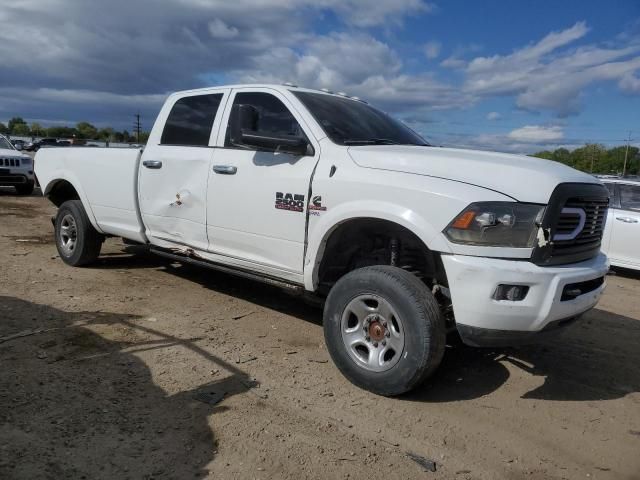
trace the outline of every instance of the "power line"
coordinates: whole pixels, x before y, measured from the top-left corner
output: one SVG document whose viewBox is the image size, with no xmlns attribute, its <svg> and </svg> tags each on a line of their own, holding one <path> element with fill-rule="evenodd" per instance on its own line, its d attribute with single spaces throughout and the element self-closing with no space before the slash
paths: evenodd
<svg viewBox="0 0 640 480">
<path fill-rule="evenodd" d="M 626 141 L 625 157 L 624 158 L 623 171 L 622 175 L 623 177 L 626 175 L 627 161 L 630 143 L 631 141 L 636 140 L 631 138 L 631 131 L 629 131 Z"/>
<path fill-rule="evenodd" d="M 136 143 L 140 143 L 141 123 L 140 118 L 140 114 L 138 113 L 134 115 L 135 119 L 133 127 L 136 134 Z"/>
</svg>

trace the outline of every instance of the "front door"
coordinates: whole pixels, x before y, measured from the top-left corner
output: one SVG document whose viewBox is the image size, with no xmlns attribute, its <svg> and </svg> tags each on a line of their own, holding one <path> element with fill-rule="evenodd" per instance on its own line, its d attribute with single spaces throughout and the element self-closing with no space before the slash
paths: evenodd
<svg viewBox="0 0 640 480">
<path fill-rule="evenodd" d="M 212 144 L 215 140 L 227 90 L 218 89 L 179 98 L 174 102 L 167 102 L 157 121 L 159 126 L 165 118 L 163 131 L 149 140 L 142 157 L 139 178 L 140 209 L 147 231 L 147 236 L 154 239 L 154 244 L 180 247 L 185 246 L 203 250 L 209 248 L 206 228 L 207 186 L 213 152 Z"/>
<path fill-rule="evenodd" d="M 282 94 L 268 88 L 246 88 L 233 91 L 225 112 L 222 128 L 227 128 L 233 105 L 250 105 L 258 111 L 261 131 L 287 135 L 305 135 L 315 148 L 306 155 L 294 155 L 286 153 L 235 147 L 230 141 L 229 132 L 221 129 L 219 141 L 221 148 L 216 148 L 208 190 L 207 226 L 210 252 L 237 260 L 250 262 L 258 269 L 270 272 L 285 279 L 302 273 L 308 196 L 311 177 L 319 156 L 319 149 L 303 122 Z"/>
<path fill-rule="evenodd" d="M 640 267 L 640 185 L 620 183 L 616 185 L 618 190 L 619 205 L 614 205 L 614 208 L 610 209 L 608 221 L 612 223 L 610 226 L 611 230 L 608 248 L 608 255 L 613 262 L 632 267 Z"/>
</svg>

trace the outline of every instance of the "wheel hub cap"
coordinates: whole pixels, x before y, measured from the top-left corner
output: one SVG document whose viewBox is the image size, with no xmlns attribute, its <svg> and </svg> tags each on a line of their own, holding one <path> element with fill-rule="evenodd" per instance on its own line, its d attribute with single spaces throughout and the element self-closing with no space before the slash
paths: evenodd
<svg viewBox="0 0 640 480">
<path fill-rule="evenodd" d="M 70 214 L 68 214 L 63 217 L 61 221 L 58 241 L 63 254 L 67 257 L 71 256 L 73 254 L 77 241 L 77 228 L 75 218 Z"/>
<path fill-rule="evenodd" d="M 369 333 L 369 337 L 374 341 L 380 341 L 384 339 L 385 335 L 385 327 L 377 320 L 370 323 L 368 329 Z"/>
<path fill-rule="evenodd" d="M 405 335 L 402 321 L 389 301 L 379 295 L 371 294 L 363 294 L 352 299 L 347 305 L 343 313 L 341 321 L 341 330 L 343 341 L 349 356 L 359 366 L 367 370 L 378 372 L 386 371 L 394 366 L 400 359 L 404 351 Z"/>
</svg>

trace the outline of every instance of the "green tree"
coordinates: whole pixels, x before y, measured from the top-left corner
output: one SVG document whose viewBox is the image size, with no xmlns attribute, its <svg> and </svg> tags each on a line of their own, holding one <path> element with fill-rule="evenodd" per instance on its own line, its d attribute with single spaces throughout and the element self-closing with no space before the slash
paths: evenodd
<svg viewBox="0 0 640 480">
<path fill-rule="evenodd" d="M 29 126 L 25 123 L 19 123 L 14 125 L 12 130 L 12 134 L 20 136 L 28 136 L 30 135 L 30 131 Z"/>
<path fill-rule="evenodd" d="M 587 144 L 584 146 L 570 151 L 564 148 L 557 149 L 552 152 L 546 150 L 535 153 L 533 156 L 553 160 L 583 171 L 602 174 L 621 174 L 623 170 L 624 159 L 626 150 L 626 145 L 613 147 L 609 149 L 600 144 Z M 637 147 L 629 147 L 627 163 L 627 174 L 640 174 L 640 149 Z"/>
<path fill-rule="evenodd" d="M 106 141 L 113 141 L 114 137 L 114 129 L 110 127 L 106 127 L 99 130 L 97 134 L 97 139 L 103 140 Z"/>
<path fill-rule="evenodd" d="M 31 131 L 31 135 L 38 136 L 42 136 L 45 132 L 45 131 L 42 126 L 38 123 L 34 121 L 31 125 L 30 129 Z"/>
<path fill-rule="evenodd" d="M 98 131 L 96 127 L 91 124 L 87 122 L 79 122 L 76 126 L 77 135 L 79 138 L 90 139 L 94 139 L 98 136 Z"/>
<path fill-rule="evenodd" d="M 14 117 L 9 120 L 8 124 L 8 128 L 11 134 L 12 133 L 19 134 L 14 130 L 19 126 L 24 125 L 28 128 L 28 127 L 25 121 L 22 117 Z M 23 131 L 24 130 L 24 126 L 19 128 Z"/>
<path fill-rule="evenodd" d="M 66 138 L 72 137 L 77 134 L 76 129 L 71 127 L 63 126 L 55 126 L 53 127 L 49 127 L 46 131 L 47 136 L 52 137 L 61 138 L 65 137 Z"/>
<path fill-rule="evenodd" d="M 8 128 L 4 123 L 0 122 L 0 134 L 5 134 L 9 133 L 9 129 Z"/>
</svg>

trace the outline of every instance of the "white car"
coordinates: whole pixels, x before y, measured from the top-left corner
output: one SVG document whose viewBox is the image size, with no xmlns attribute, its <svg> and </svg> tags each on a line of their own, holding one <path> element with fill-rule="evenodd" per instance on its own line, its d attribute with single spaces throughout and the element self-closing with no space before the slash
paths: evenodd
<svg viewBox="0 0 640 480">
<path fill-rule="evenodd" d="M 383 395 L 397 395 L 416 386 L 436 369 L 443 356 L 447 333 L 457 331 L 468 345 L 509 345 L 550 335 L 594 306 L 604 289 L 608 262 L 600 247 L 609 193 L 598 179 L 555 162 L 525 156 L 432 147 L 402 123 L 358 99 L 327 92 L 280 85 L 240 85 L 186 91 L 170 95 L 159 114 L 144 150 L 102 148 L 42 149 L 37 153 L 37 173 L 45 195 L 58 207 L 54 234 L 61 259 L 77 267 L 96 260 L 105 236 L 117 236 L 147 245 L 152 252 L 176 260 L 235 274 L 320 298 L 324 303 L 324 333 L 329 352 L 341 372 L 355 384 Z"/>
<path fill-rule="evenodd" d="M 4 136 L 0 134 L 0 186 L 13 186 L 19 195 L 29 195 L 33 192 L 35 183 L 35 178 L 32 158 L 28 155 L 22 153 L 14 147 L 14 145 Z"/>
<path fill-rule="evenodd" d="M 611 265 L 631 269 L 640 269 L 640 181 L 638 177 L 632 178 L 619 177 L 621 178 L 601 178 L 610 193 L 610 204 L 602 244 L 602 250 L 608 255 Z"/>
</svg>

